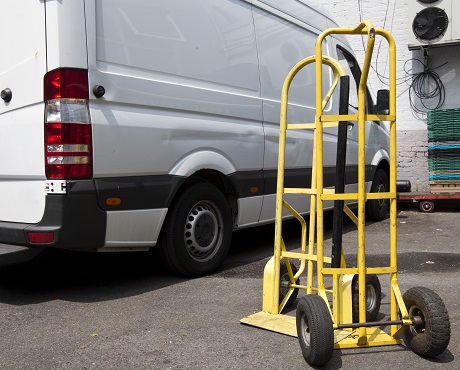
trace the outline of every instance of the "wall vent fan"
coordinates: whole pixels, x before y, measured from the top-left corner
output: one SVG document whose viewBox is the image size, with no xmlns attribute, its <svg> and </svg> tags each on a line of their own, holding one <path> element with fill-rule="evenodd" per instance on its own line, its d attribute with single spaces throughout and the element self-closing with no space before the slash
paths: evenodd
<svg viewBox="0 0 460 370">
<path fill-rule="evenodd" d="M 409 0 L 408 5 L 409 14 L 408 35 L 408 45 L 409 49 L 415 49 L 426 46 L 444 46 L 454 44 L 460 44 L 460 0 Z"/>
<path fill-rule="evenodd" d="M 416 14 L 412 25 L 412 29 L 415 35 L 419 38 L 423 40 L 433 40 L 438 38 L 443 35 L 446 31 L 449 24 L 449 20 L 448 16 L 445 11 L 439 8 L 435 7 L 429 7 Z"/>
</svg>

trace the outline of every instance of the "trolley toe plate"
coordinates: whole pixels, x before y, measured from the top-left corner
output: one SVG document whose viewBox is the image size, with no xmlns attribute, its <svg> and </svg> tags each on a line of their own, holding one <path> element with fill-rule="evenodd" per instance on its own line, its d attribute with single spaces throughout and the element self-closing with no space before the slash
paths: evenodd
<svg viewBox="0 0 460 370">
<path fill-rule="evenodd" d="M 296 319 L 294 316 L 290 316 L 282 314 L 276 314 L 278 315 L 271 314 L 261 311 L 244 318 L 240 320 L 241 323 L 252 326 L 295 337 L 297 337 L 296 324 Z"/>
</svg>

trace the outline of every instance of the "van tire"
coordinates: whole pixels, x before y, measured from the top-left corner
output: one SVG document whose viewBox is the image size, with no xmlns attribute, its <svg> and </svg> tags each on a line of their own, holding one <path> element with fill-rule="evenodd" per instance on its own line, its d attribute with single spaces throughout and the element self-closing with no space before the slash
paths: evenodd
<svg viewBox="0 0 460 370">
<path fill-rule="evenodd" d="M 220 267 L 228 252 L 231 243 L 232 229 L 232 221 L 230 207 L 223 193 L 214 186 L 206 183 L 198 183 L 190 186 L 178 196 L 169 208 L 160 243 L 162 260 L 173 273 L 186 277 L 196 277 L 210 274 Z"/>
<path fill-rule="evenodd" d="M 376 199 L 374 200 L 368 200 L 366 203 L 366 219 L 373 221 L 381 221 L 385 219 L 389 211 L 389 199 Z M 389 192 L 389 182 L 388 177 L 386 173 L 383 169 L 379 168 L 376 172 L 373 179 L 370 192 L 372 193 L 383 192 Z"/>
</svg>

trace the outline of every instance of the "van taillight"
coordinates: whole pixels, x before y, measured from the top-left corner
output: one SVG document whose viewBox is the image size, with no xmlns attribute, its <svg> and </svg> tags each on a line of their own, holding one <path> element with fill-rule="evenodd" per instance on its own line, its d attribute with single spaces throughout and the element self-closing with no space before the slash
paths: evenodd
<svg viewBox="0 0 460 370">
<path fill-rule="evenodd" d="M 83 69 L 62 68 L 48 72 L 44 77 L 45 124 L 45 162 L 46 178 L 51 179 L 84 179 L 92 177 L 92 134 L 88 104 L 89 95 L 88 82 L 88 71 Z"/>
</svg>

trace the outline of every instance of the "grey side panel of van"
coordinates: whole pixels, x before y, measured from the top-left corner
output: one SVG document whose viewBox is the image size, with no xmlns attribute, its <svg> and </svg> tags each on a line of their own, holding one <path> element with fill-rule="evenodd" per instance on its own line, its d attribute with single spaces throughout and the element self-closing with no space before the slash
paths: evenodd
<svg viewBox="0 0 460 370">
<path fill-rule="evenodd" d="M 143 186 L 144 179 L 152 180 L 152 176 L 165 176 L 186 178 L 201 169 L 211 169 L 226 175 L 250 172 L 262 177 L 264 141 L 259 73 L 251 5 L 242 1 L 204 1 L 172 0 L 160 2 L 148 1 L 117 0 L 109 2 L 86 2 L 90 86 L 102 85 L 107 93 L 101 98 L 90 97 L 90 108 L 93 130 L 94 152 L 94 177 L 114 180 L 126 176 L 137 178 L 136 186 Z M 258 208 L 257 221 L 262 202 L 261 192 L 254 207 Z M 131 196 L 140 196 L 133 184 Z M 157 196 L 154 190 L 149 196 Z M 165 202 L 161 208 L 168 207 Z"/>
<path fill-rule="evenodd" d="M 246 3 L 205 1 L 195 4 L 185 0 L 175 0 L 166 2 L 126 1 L 119 0 L 110 2 L 96 1 L 94 29 L 87 27 L 94 44 L 90 43 L 90 84 L 102 84 L 107 92 L 101 100 L 91 99 L 95 146 L 95 177 L 158 174 L 171 174 L 177 163 L 198 150 L 217 152 L 237 170 L 261 170 L 262 156 L 247 154 L 262 153 L 263 141 L 261 101 L 258 97 L 260 88 L 251 14 Z"/>
<path fill-rule="evenodd" d="M 265 0 L 254 2 L 254 17 L 260 64 L 261 82 L 261 94 L 263 102 L 265 141 L 264 167 L 266 174 L 267 188 L 275 189 L 278 160 L 279 117 L 281 92 L 285 77 L 294 65 L 302 59 L 315 54 L 315 44 L 319 31 L 327 27 L 326 17 L 315 10 L 296 1 L 280 2 Z M 308 130 L 288 131 L 286 146 L 286 164 L 285 179 L 287 186 L 300 187 L 309 187 L 312 162 L 313 145 L 313 132 Z M 315 92 L 314 88 L 316 83 L 315 67 L 313 64 L 303 69 L 293 80 L 289 93 L 288 123 L 314 122 L 315 112 Z M 325 167 L 331 167 L 335 165 L 336 138 L 335 131 L 331 130 L 329 135 L 324 136 Z M 260 220 L 263 221 L 274 219 L 275 197 L 266 191 Z M 298 211 L 307 212 L 309 207 L 306 197 L 288 194 L 287 199 L 298 206 Z M 325 67 L 324 72 L 323 90 L 329 89 L 331 82 L 331 72 Z M 325 53 L 329 54 L 331 50 L 325 45 Z M 330 103 L 326 110 L 332 109 Z"/>
</svg>

